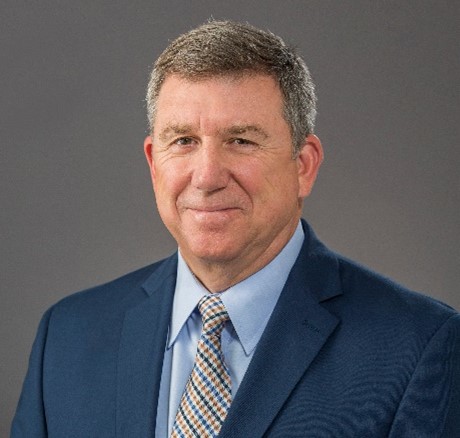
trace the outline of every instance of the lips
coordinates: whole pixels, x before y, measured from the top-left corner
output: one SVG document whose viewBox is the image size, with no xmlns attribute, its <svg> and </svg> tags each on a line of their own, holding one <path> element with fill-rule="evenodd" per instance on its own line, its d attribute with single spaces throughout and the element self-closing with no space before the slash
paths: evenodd
<svg viewBox="0 0 460 438">
<path fill-rule="evenodd" d="M 241 209 L 233 207 L 225 206 L 214 206 L 210 207 L 208 206 L 204 207 L 200 206 L 198 207 L 188 207 L 185 212 L 195 223 L 199 223 L 207 227 L 211 226 L 212 227 L 216 226 L 219 227 L 223 225 L 231 222 L 236 219 L 241 211 Z"/>
<path fill-rule="evenodd" d="M 203 218 L 206 217 L 210 218 L 213 216 L 226 215 L 228 216 L 236 212 L 241 212 L 245 210 L 245 204 L 244 200 L 229 194 L 226 196 L 213 196 L 207 197 L 195 196 L 179 197 L 177 201 L 177 207 L 179 211 L 191 213 L 197 217 Z"/>
<path fill-rule="evenodd" d="M 189 210 L 206 213 L 211 213 L 216 212 L 236 210 L 241 210 L 241 203 L 234 199 L 213 199 L 211 203 L 211 199 L 206 200 L 202 199 L 198 200 L 193 200 L 189 199 L 185 201 L 179 200 L 178 205 L 179 209 L 184 211 Z M 202 202 L 207 201 L 209 202 Z"/>
<path fill-rule="evenodd" d="M 218 212 L 225 211 L 234 210 L 238 209 L 237 207 L 229 206 L 215 206 L 211 207 L 186 207 L 186 209 L 187 209 L 199 212 L 208 213 Z"/>
</svg>

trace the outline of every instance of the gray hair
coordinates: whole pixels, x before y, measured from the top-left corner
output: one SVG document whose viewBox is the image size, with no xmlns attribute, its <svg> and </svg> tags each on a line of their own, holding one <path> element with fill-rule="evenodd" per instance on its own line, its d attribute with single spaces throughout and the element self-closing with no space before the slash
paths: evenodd
<svg viewBox="0 0 460 438">
<path fill-rule="evenodd" d="M 279 37 L 269 32 L 258 29 L 248 24 L 225 21 L 210 21 L 178 37 L 166 48 L 154 64 L 147 90 L 147 107 L 150 130 L 153 132 L 157 101 L 162 84 L 168 75 L 174 74 L 189 80 L 201 80 L 219 76 L 243 76 L 260 73 L 272 76 L 278 83 L 284 99 L 283 115 L 290 127 L 293 145 L 293 155 L 296 156 L 303 146 L 306 136 L 313 132 L 316 113 L 316 98 L 314 85 L 307 67 L 301 57 Z"/>
</svg>

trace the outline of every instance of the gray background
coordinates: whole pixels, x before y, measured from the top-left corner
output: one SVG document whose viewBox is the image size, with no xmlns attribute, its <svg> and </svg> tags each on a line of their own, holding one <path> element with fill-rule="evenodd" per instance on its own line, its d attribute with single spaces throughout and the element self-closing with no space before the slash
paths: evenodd
<svg viewBox="0 0 460 438">
<path fill-rule="evenodd" d="M 1 252 L 1 375 L 0 437 L 6 436 L 27 365 L 28 355 L 40 316 L 52 303 L 73 292 L 111 279 L 169 254 L 175 249 L 155 210 L 142 144 L 146 129 L 143 99 L 149 68 L 169 40 L 211 17 L 245 20 L 279 34 L 300 49 L 317 83 L 319 109 L 317 131 L 325 147 L 326 158 L 313 194 L 306 202 L 305 215 L 328 246 L 414 289 L 423 291 L 460 309 L 458 208 L 459 202 L 459 65 L 458 2 L 453 0 L 253 1 L 44 1 L 3 1 L 0 10 Z"/>
</svg>

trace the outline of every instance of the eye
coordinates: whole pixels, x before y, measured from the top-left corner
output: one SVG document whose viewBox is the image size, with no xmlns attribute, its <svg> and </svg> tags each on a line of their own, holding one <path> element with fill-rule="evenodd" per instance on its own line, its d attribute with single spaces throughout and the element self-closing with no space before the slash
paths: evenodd
<svg viewBox="0 0 460 438">
<path fill-rule="evenodd" d="M 242 138 L 236 138 L 232 140 L 231 143 L 233 143 L 237 145 L 244 146 L 254 146 L 255 144 L 255 143 L 249 140 Z"/>
<path fill-rule="evenodd" d="M 175 155 L 184 155 L 189 153 L 195 149 L 197 145 L 197 140 L 192 137 L 185 136 L 181 137 L 172 138 L 170 142 L 166 146 L 166 150 Z"/>
<path fill-rule="evenodd" d="M 192 144 L 193 140 L 192 138 L 188 137 L 182 137 L 173 141 L 173 145 L 174 144 L 181 146 L 186 146 Z"/>
</svg>

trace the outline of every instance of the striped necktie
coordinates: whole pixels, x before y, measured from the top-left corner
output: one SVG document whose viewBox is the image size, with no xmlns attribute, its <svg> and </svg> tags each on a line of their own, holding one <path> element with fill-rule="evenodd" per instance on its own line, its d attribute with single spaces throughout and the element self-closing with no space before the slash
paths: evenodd
<svg viewBox="0 0 460 438">
<path fill-rule="evenodd" d="M 203 326 L 197 349 L 194 365 L 181 400 L 175 419 L 171 438 L 214 437 L 218 435 L 231 403 L 231 381 L 229 372 L 222 358 L 221 343 L 221 333 L 229 316 L 219 296 L 207 295 L 200 300 L 198 308 L 202 318 Z"/>
</svg>

